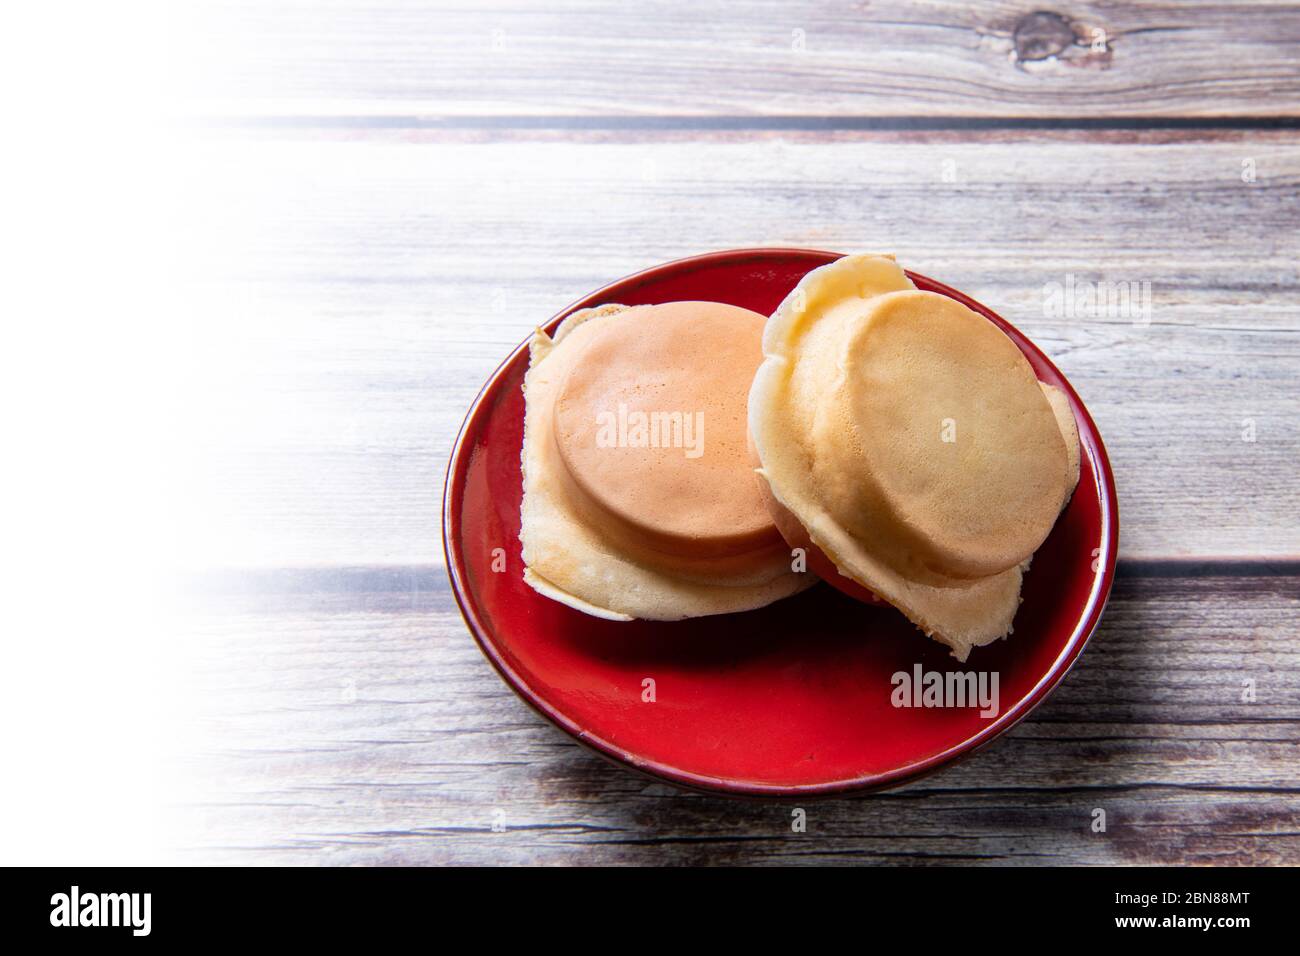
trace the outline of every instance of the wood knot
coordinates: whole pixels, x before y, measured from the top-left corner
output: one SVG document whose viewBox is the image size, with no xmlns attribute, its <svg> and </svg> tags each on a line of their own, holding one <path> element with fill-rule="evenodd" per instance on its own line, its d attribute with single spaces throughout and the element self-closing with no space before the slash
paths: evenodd
<svg viewBox="0 0 1300 956">
<path fill-rule="evenodd" d="M 1013 32 L 1016 60 L 1021 61 L 1036 61 L 1058 56 L 1075 43 L 1076 39 L 1073 28 L 1067 19 L 1054 12 L 1040 11 L 1025 15 L 1018 22 Z"/>
</svg>

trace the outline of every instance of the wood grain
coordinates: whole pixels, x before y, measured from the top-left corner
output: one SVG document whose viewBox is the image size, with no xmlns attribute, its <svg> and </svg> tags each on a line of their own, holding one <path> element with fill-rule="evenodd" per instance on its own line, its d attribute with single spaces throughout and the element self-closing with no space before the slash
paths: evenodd
<svg viewBox="0 0 1300 956">
<path fill-rule="evenodd" d="M 1300 504 L 1295 467 L 1300 446 L 1300 323 L 1299 134 L 1174 135 L 1140 143 L 1076 133 L 1020 139 L 978 134 L 704 134 L 662 140 L 657 134 L 556 138 L 548 134 L 375 134 L 355 142 L 199 136 L 178 159 L 199 185 L 180 206 L 175 238 L 192 271 L 181 313 L 190 358 L 176 400 L 175 446 L 186 496 L 176 527 L 180 558 L 193 566 L 417 564 L 440 560 L 439 502 L 447 455 L 466 408 L 489 373 L 535 326 L 593 288 L 658 262 L 714 249 L 758 245 L 893 251 L 910 267 L 960 288 L 993 307 L 1031 336 L 1070 378 L 1097 420 L 1114 464 L 1121 499 L 1121 559 L 1290 558 L 1300 555 Z M 1081 280 L 1150 282 L 1151 317 L 1047 316 L 1043 289 L 1072 275 Z"/>
<path fill-rule="evenodd" d="M 1300 273 L 1300 8 L 1288 3 L 784 2 L 666 2 L 213 1 L 176 17 L 171 84 L 188 133 L 169 160 L 187 179 L 175 200 L 176 386 L 169 402 L 176 566 L 165 699 L 169 759 L 158 775 L 176 860 L 209 863 L 1300 864 L 1300 652 L 1294 644 L 1300 565 Z M 1097 420 L 1114 464 L 1121 504 L 1121 574 L 1100 629 L 1067 680 L 1018 728 L 970 760 L 894 793 L 809 804 L 807 834 L 790 832 L 790 806 L 687 794 L 607 764 L 537 717 L 499 680 L 464 629 L 441 568 L 439 509 L 445 460 L 478 386 L 530 329 L 593 288 L 658 262 L 715 249 L 759 245 L 883 251 L 988 303 L 1031 336 L 1071 379 Z M 1048 314 L 1045 290 L 1066 280 L 1150 282 L 1150 315 Z M 1090 832 L 1094 808 L 1107 811 L 1107 832 Z"/>
<path fill-rule="evenodd" d="M 1136 3 L 1080 2 L 1046 6 L 1036 0 L 991 3 L 779 0 L 742 4 L 723 2 L 545 3 L 334 0 L 330 2 L 206 3 L 178 21 L 172 48 L 183 111 L 212 115 L 437 116 L 957 116 L 961 117 L 1236 116 L 1300 114 L 1300 10 L 1287 3 Z"/>
<path fill-rule="evenodd" d="M 197 718 L 171 768 L 185 786 L 171 796 L 177 859 L 193 862 L 248 863 L 996 863 L 1300 863 L 1300 657 L 1293 634 L 1300 579 L 1290 575 L 1189 578 L 1139 574 L 1121 576 L 1100 629 L 1067 680 L 1025 722 L 979 755 L 901 790 L 855 800 L 810 803 L 806 835 L 790 832 L 791 805 L 736 801 L 684 793 L 610 765 L 538 718 L 501 683 L 463 628 L 439 569 L 426 566 L 208 576 L 190 580 L 191 605 L 177 631 L 196 653 L 190 677 L 172 689 Z M 1107 832 L 1091 833 L 1092 810 L 1106 810 Z M 1256 701 L 1241 700 L 1246 678 L 1256 681 Z"/>
</svg>

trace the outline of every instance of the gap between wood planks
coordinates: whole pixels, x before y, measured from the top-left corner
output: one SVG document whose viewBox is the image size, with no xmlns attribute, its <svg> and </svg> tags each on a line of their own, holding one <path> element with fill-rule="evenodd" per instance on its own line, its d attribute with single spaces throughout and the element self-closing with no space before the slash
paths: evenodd
<svg viewBox="0 0 1300 956">
<path fill-rule="evenodd" d="M 450 585 L 442 564 L 370 565 L 323 567 L 233 569 L 198 571 L 181 576 L 177 583 L 181 592 L 200 596 L 321 593 L 450 592 Z M 1300 560 L 1300 556 L 1283 558 L 1202 558 L 1118 559 L 1116 577 L 1123 578 L 1300 578 Z"/>
<path fill-rule="evenodd" d="M 597 130 L 791 131 L 1045 131 L 1068 130 L 1116 131 L 1174 130 L 1300 130 L 1300 116 L 1188 117 L 1005 117 L 845 116 L 793 115 L 777 116 L 711 115 L 695 116 L 661 115 L 623 116 L 547 115 L 493 115 L 439 116 L 413 115 L 216 115 L 180 119 L 181 126 L 266 129 L 312 129 L 364 128 L 377 129 Z"/>
</svg>

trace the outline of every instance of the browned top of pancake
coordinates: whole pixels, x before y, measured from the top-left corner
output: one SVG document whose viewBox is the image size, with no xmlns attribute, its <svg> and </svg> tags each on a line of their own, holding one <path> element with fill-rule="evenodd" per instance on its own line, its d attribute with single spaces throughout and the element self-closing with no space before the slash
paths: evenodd
<svg viewBox="0 0 1300 956">
<path fill-rule="evenodd" d="M 879 296 L 868 318 L 846 342 L 844 365 L 853 370 L 839 394 L 854 428 L 831 433 L 842 447 L 853 433 L 862 482 L 870 487 L 868 509 L 888 512 L 895 546 L 917 557 L 934 572 L 961 577 L 980 577 L 1004 571 L 1033 554 L 1054 525 L 1066 493 L 1066 449 L 1054 413 L 1024 355 L 1000 329 L 957 301 L 932 292 L 906 291 Z"/>
<path fill-rule="evenodd" d="M 779 539 L 755 481 L 746 446 L 746 403 L 750 383 L 762 357 L 761 344 L 764 316 L 734 306 L 705 302 L 681 302 L 631 308 L 585 344 L 558 391 L 554 406 L 553 437 L 569 486 L 590 520 L 621 539 L 662 553 L 697 557 L 726 556 L 768 546 Z"/>
</svg>

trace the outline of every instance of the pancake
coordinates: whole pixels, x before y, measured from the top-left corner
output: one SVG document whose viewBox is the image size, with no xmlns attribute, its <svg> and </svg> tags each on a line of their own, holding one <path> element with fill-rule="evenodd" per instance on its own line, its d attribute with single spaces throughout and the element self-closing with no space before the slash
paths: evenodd
<svg viewBox="0 0 1300 956">
<path fill-rule="evenodd" d="M 1059 389 L 1049 384 L 1040 382 L 1041 387 L 1050 404 L 1065 443 L 1067 452 L 1066 473 L 1066 484 L 1071 493 L 1077 485 L 1080 474 L 1080 449 L 1077 424 L 1067 396 Z"/>
<path fill-rule="evenodd" d="M 762 315 L 719 303 L 689 302 L 635 307 L 609 305 L 568 316 L 552 339 L 539 331 L 530 345 L 530 367 L 525 379 L 526 416 L 522 458 L 524 481 L 521 532 L 526 581 L 538 592 L 584 612 L 618 620 L 669 620 L 752 609 L 814 584 L 815 576 L 791 571 L 791 556 L 754 483 L 746 446 L 746 405 L 749 385 L 761 359 Z"/>
<path fill-rule="evenodd" d="M 892 258 L 852 255 L 808 274 L 771 317 L 764 335 L 765 358 L 750 389 L 749 414 L 751 436 L 773 511 L 789 540 L 791 519 L 842 576 L 901 610 L 927 634 L 948 645 L 961 661 L 972 648 L 1008 635 L 1018 606 L 1023 569 L 1046 537 L 1078 480 L 1077 432 L 1064 395 L 1040 385 L 1020 350 L 993 324 L 951 298 L 917 290 Z"/>
</svg>

